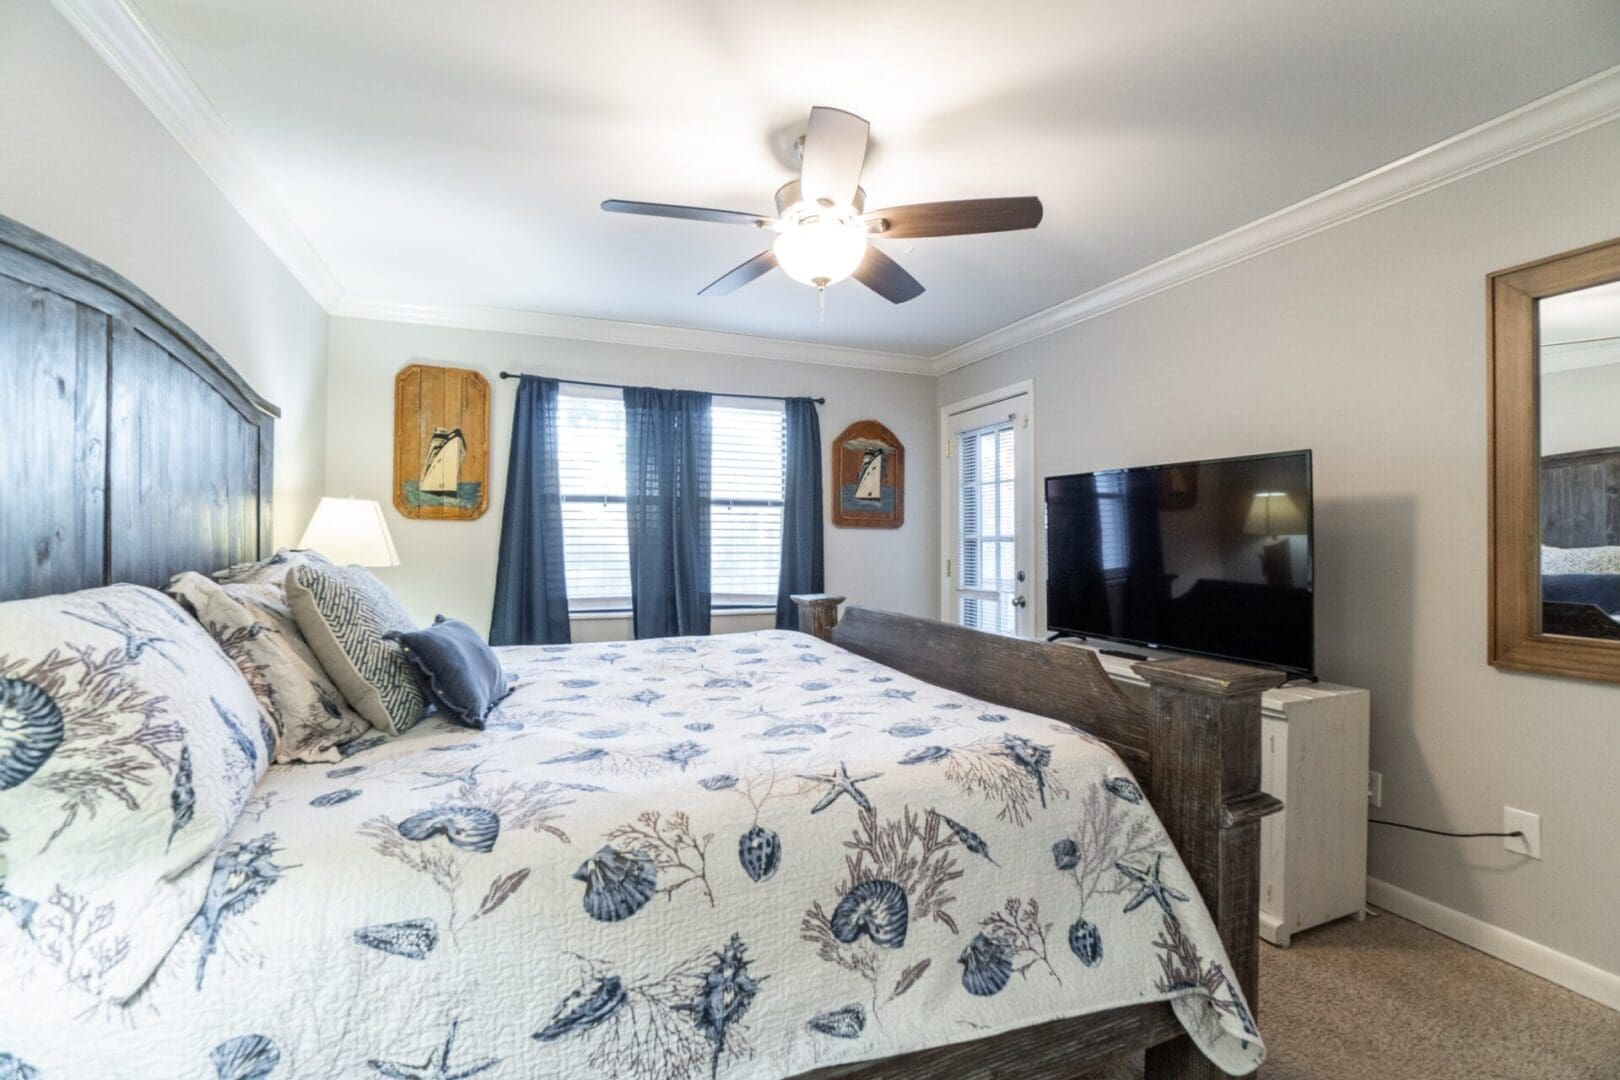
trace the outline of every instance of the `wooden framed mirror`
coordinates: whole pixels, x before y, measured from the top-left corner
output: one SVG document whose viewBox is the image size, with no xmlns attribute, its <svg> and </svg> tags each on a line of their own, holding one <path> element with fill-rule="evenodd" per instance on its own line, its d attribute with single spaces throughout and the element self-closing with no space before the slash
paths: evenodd
<svg viewBox="0 0 1620 1080">
<path fill-rule="evenodd" d="M 1490 612 L 1489 659 L 1495 667 L 1620 683 L 1620 239 L 1490 274 L 1488 281 Z"/>
</svg>

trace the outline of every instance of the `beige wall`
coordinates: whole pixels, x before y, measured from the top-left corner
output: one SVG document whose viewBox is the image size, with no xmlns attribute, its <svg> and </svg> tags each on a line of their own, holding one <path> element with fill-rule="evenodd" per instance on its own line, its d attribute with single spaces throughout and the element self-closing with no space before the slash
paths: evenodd
<svg viewBox="0 0 1620 1080">
<path fill-rule="evenodd" d="M 931 615 L 936 606 L 937 490 L 934 385 L 931 377 L 539 337 L 336 318 L 331 322 L 327 478 L 328 493 L 375 498 L 383 503 L 403 565 L 379 573 L 420 621 L 442 612 L 486 630 L 491 610 L 515 383 L 498 379 L 500 369 L 590 380 L 738 393 L 826 396 L 820 415 L 824 444 L 853 420 L 871 417 L 886 423 L 907 448 L 906 524 L 898 530 L 826 529 L 826 587 L 860 602 L 899 611 Z M 406 520 L 391 505 L 393 378 L 400 368 L 415 361 L 479 369 L 493 388 L 490 507 L 483 517 L 471 523 Z M 576 641 L 628 637 L 628 619 L 576 620 Z M 755 629 L 773 624 L 771 619 L 757 616 L 716 619 L 715 630 Z"/>
<path fill-rule="evenodd" d="M 1620 687 L 1499 672 L 1486 665 L 1485 276 L 1489 271 L 1620 235 L 1620 123 L 1613 123 L 955 372 L 940 380 L 941 404 L 1030 377 L 1037 383 L 1037 474 L 1307 447 L 1315 449 L 1319 661 L 1325 677 L 1372 689 L 1372 767 L 1383 772 L 1387 818 L 1452 829 L 1499 830 L 1504 803 L 1542 814 L 1544 862 L 1509 857 L 1496 840 L 1452 840 L 1372 828 L 1370 870 L 1373 876 L 1612 972 L 1620 972 L 1614 898 L 1620 894 L 1620 783 Z"/>
<path fill-rule="evenodd" d="M 0 10 L 0 212 L 96 258 L 133 281 L 195 330 L 233 365 L 255 389 L 283 410 L 276 437 L 276 536 L 279 543 L 296 541 L 324 481 L 326 314 L 279 262 L 191 158 L 46 0 L 4 0 Z"/>
</svg>

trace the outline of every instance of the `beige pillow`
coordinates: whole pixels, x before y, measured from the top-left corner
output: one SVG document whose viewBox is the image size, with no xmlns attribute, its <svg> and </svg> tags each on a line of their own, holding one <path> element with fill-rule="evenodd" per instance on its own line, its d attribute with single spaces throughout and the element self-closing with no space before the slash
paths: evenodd
<svg viewBox="0 0 1620 1080">
<path fill-rule="evenodd" d="M 308 563 L 295 566 L 285 579 L 286 595 L 297 623 L 322 666 L 357 712 L 377 728 L 389 734 L 400 734 L 415 726 L 426 713 L 427 702 L 411 664 L 398 644 L 383 637 L 390 631 L 412 632 L 416 627 L 392 593 L 369 572 L 358 566 L 338 567 Z"/>
<path fill-rule="evenodd" d="M 342 758 L 336 747 L 367 732 L 367 720 L 349 706 L 340 690 L 326 674 L 297 627 L 280 584 L 256 583 L 222 585 L 197 573 L 183 573 L 172 581 L 167 591 L 190 610 L 237 665 L 272 722 L 278 738 L 276 763 L 334 761 Z"/>
</svg>

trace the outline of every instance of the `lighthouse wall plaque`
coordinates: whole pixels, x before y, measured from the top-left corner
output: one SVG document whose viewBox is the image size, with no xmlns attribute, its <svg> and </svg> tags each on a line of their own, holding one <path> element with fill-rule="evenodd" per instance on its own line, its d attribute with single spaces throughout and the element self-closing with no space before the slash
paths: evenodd
<svg viewBox="0 0 1620 1080">
<path fill-rule="evenodd" d="M 898 528 L 904 523 L 904 448 L 892 432 L 874 419 L 852 423 L 831 443 L 832 489 L 832 523 L 839 527 Z"/>
<path fill-rule="evenodd" d="M 487 379 L 477 371 L 412 363 L 401 370 L 395 380 L 393 503 L 399 512 L 410 519 L 471 520 L 482 516 L 488 505 L 490 389 Z"/>
</svg>

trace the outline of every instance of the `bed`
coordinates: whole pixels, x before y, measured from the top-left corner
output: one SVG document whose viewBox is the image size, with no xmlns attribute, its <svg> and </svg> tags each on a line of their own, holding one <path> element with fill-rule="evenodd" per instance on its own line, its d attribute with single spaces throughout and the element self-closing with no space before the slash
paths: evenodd
<svg viewBox="0 0 1620 1080">
<path fill-rule="evenodd" d="M 0 952 L 26 992 L 0 1019 L 0 1075 L 89 1076 L 1043 1076 L 1145 1050 L 1150 1078 L 1249 1072 L 1264 1054 L 1256 1026 L 1258 821 L 1279 805 L 1259 791 L 1259 695 L 1276 674 L 1198 660 L 1143 665 L 1154 699 L 1146 712 L 1119 695 L 1090 654 L 854 607 L 837 619 L 837 597 L 803 597 L 804 632 L 510 650 L 503 657 L 518 686 L 480 733 L 431 718 L 403 736 L 368 735 L 343 746 L 341 762 L 272 766 L 244 798 L 230 827 L 194 868 L 203 902 L 122 1005 L 62 972 L 59 949 L 41 948 L 40 899 L 0 893 Z M 267 556 L 273 412 L 197 337 L 122 277 L 20 225 L 0 218 L 0 399 L 28 409 L 21 454 L 40 497 L 0 503 L 0 599 L 52 596 L 120 581 L 162 587 L 172 574 Z"/>
<path fill-rule="evenodd" d="M 1541 459 L 1542 599 L 1542 626 L 1547 633 L 1620 640 L 1620 501 L 1613 496 L 1620 488 L 1620 448 L 1610 447 L 1546 455 Z"/>
</svg>

